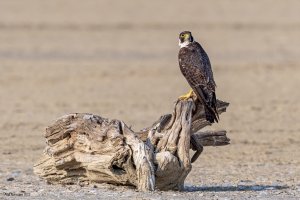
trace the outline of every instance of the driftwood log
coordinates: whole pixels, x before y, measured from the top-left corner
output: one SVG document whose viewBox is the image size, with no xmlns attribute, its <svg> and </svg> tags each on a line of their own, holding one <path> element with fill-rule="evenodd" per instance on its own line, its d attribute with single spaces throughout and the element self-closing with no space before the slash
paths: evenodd
<svg viewBox="0 0 300 200">
<path fill-rule="evenodd" d="M 184 186 L 184 181 L 192 168 L 191 163 L 197 159 L 203 150 L 203 146 L 220 146 L 229 144 L 229 139 L 226 135 L 226 131 L 212 131 L 200 132 L 199 130 L 211 124 L 205 119 L 203 107 L 196 99 L 189 99 L 187 100 L 178 100 L 175 104 L 173 113 L 161 116 L 153 125 L 139 132 L 135 132 L 128 127 L 124 122 L 117 120 L 110 120 L 96 115 L 79 113 L 66 115 L 60 118 L 52 125 L 47 128 L 45 135 L 47 145 L 41 158 L 34 166 L 34 172 L 49 183 L 70 184 L 107 183 L 119 185 L 127 185 L 136 186 L 139 191 L 151 191 L 156 189 L 163 190 L 183 190 Z M 226 111 L 228 103 L 218 100 L 217 105 L 217 109 L 219 114 Z M 190 149 L 195 151 L 194 155 L 190 159 Z"/>
</svg>

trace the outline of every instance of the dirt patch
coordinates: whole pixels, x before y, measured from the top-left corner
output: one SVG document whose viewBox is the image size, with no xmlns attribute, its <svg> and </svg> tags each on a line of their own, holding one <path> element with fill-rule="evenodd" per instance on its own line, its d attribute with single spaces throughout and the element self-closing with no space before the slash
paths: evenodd
<svg viewBox="0 0 300 200">
<path fill-rule="evenodd" d="M 92 1 L 86 4 L 80 1 L 70 4 L 63 3 L 57 10 L 57 2 L 45 3 L 31 0 L 24 2 L 9 1 L 0 6 L 1 17 L 0 22 L 0 113 L 0 197 L 10 199 L 23 197 L 41 199 L 130 199 L 230 199 L 258 198 L 263 199 L 300 199 L 300 126 L 299 121 L 300 101 L 300 93 L 297 87 L 300 82 L 299 38 L 300 30 L 299 2 L 295 1 L 276 2 L 264 1 L 250 3 L 246 1 L 212 1 L 201 4 L 196 2 L 187 5 L 191 12 L 181 12 L 182 2 L 172 3 L 172 8 L 165 10 L 166 3 L 154 3 L 150 5 L 137 2 L 113 5 L 105 1 Z M 32 167 L 41 154 L 45 145 L 43 136 L 45 128 L 57 118 L 67 113 L 80 112 L 93 113 L 104 117 L 122 119 L 136 130 L 149 125 L 161 115 L 172 110 L 174 100 L 188 90 L 188 85 L 180 73 L 177 61 L 177 34 L 184 29 L 189 29 L 194 33 L 195 39 L 202 43 L 211 58 L 217 87 L 217 97 L 231 103 L 227 113 L 221 116 L 221 122 L 211 128 L 226 128 L 232 143 L 228 146 L 213 148 L 206 148 L 187 178 L 185 192 L 168 192 L 140 193 L 131 188 L 102 185 L 82 187 L 78 186 L 55 186 L 46 184 L 33 174 Z M 138 5 L 140 10 L 128 14 Z M 160 10 L 160 15 L 152 16 Z M 75 18 L 69 17 L 76 12 Z"/>
</svg>

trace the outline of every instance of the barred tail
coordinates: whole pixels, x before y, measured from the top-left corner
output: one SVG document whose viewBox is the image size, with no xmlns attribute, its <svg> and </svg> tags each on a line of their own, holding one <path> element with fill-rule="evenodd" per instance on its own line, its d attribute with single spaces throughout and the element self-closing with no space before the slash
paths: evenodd
<svg viewBox="0 0 300 200">
<path fill-rule="evenodd" d="M 208 121 L 211 123 L 217 122 L 218 124 L 219 118 L 219 117 L 216 106 L 217 103 L 216 98 L 215 92 L 212 92 L 210 93 L 204 90 L 200 87 L 196 87 L 198 88 L 194 88 L 194 92 L 195 92 L 200 102 L 203 104 L 206 117 L 207 121 Z"/>
<path fill-rule="evenodd" d="M 204 105 L 204 109 L 206 117 L 206 120 L 210 122 L 211 123 L 217 122 L 218 124 L 218 118 L 219 120 L 218 114 L 215 110 L 215 109 L 208 106 L 209 105 Z"/>
</svg>

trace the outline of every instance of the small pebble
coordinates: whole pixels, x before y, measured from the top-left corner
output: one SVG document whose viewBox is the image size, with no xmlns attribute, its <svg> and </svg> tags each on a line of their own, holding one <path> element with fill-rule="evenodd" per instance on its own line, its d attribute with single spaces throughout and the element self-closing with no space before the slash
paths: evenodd
<svg viewBox="0 0 300 200">
<path fill-rule="evenodd" d="M 16 180 L 12 177 L 5 179 L 8 181 L 12 181 Z"/>
</svg>

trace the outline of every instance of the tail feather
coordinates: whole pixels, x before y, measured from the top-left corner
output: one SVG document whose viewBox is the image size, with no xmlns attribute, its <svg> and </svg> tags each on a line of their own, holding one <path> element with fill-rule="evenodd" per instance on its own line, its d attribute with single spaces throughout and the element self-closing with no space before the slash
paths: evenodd
<svg viewBox="0 0 300 200">
<path fill-rule="evenodd" d="M 211 106 L 212 107 L 216 118 L 217 118 L 216 122 L 218 122 L 219 118 L 219 115 L 217 111 L 217 102 L 215 92 L 213 94 Z"/>
<path fill-rule="evenodd" d="M 217 112 L 215 112 L 213 108 L 209 107 L 206 105 L 204 105 L 204 109 L 207 122 L 208 121 L 211 123 L 217 122 L 218 124 L 219 118 Z"/>
<path fill-rule="evenodd" d="M 194 92 L 195 92 L 200 102 L 203 104 L 206 117 L 207 121 L 208 121 L 211 123 L 217 122 L 218 124 L 219 118 L 219 117 L 216 106 L 217 102 L 216 100 L 216 96 L 214 92 L 213 91 L 212 96 L 206 94 L 205 96 L 204 92 L 201 87 L 197 87 L 199 88 L 195 88 Z M 211 98 L 208 97 L 210 96 Z M 210 100 L 207 100 L 208 99 Z"/>
</svg>

